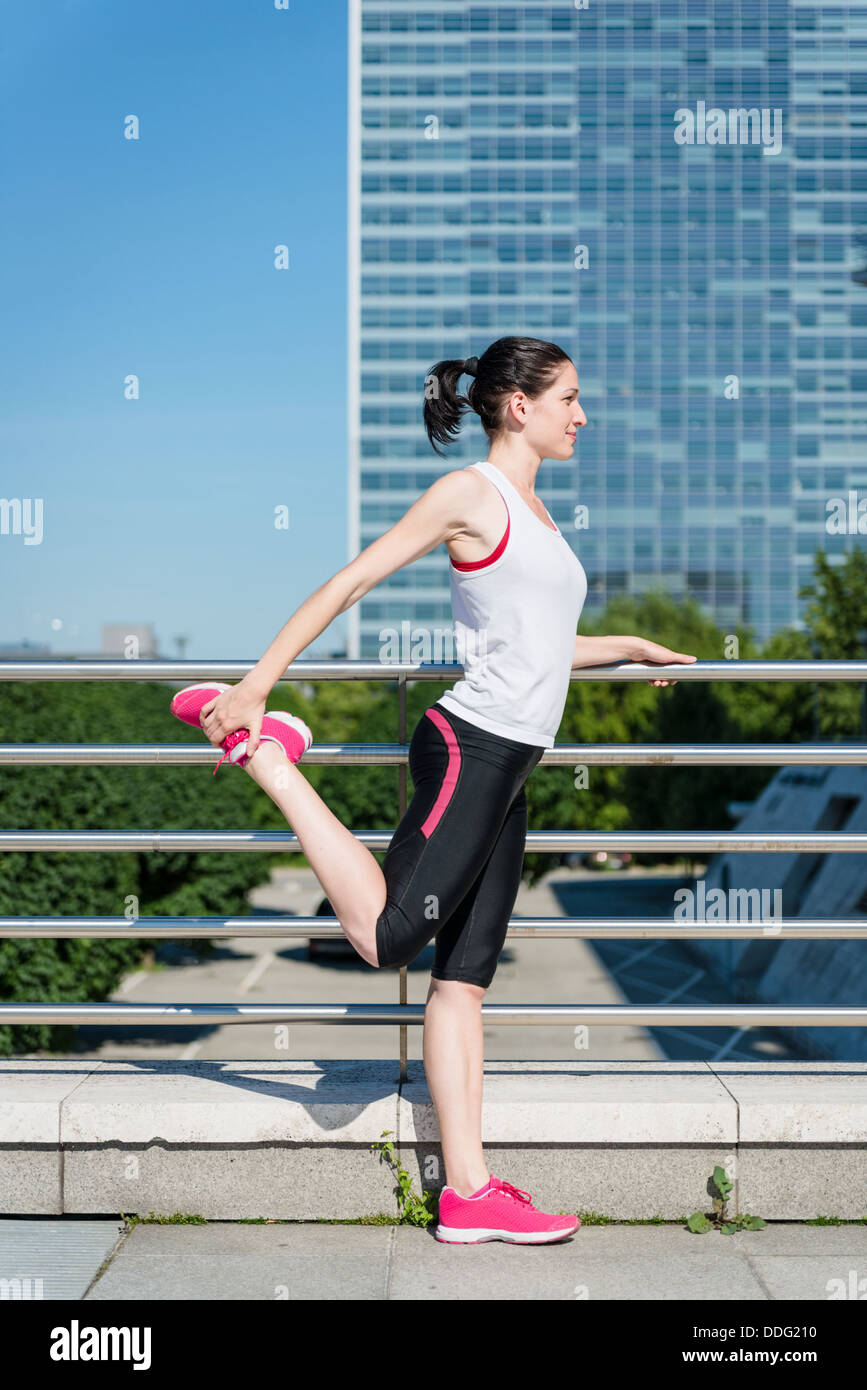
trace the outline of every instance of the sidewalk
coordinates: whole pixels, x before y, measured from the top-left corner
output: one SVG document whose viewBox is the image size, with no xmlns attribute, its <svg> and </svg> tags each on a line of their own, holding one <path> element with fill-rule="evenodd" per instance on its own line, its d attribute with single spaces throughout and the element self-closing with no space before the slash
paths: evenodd
<svg viewBox="0 0 867 1390">
<path fill-rule="evenodd" d="M 429 1229 L 307 1223 L 272 1224 L 140 1225 L 125 1234 L 119 1221 L 91 1222 L 0 1220 L 0 1278 L 42 1276 L 44 1298 L 68 1297 L 101 1300 L 477 1300 L 655 1300 L 752 1301 L 856 1299 L 867 1289 L 867 1224 L 828 1227 L 774 1222 L 762 1231 L 694 1236 L 677 1224 L 586 1226 L 565 1243 L 535 1248 L 492 1243 L 464 1248 L 438 1243 Z M 89 1238 L 89 1265 L 81 1262 L 82 1227 Z M 69 1265 L 77 1259 L 78 1288 L 70 1285 Z M 102 1227 L 102 1251 L 96 1248 L 93 1231 Z M 9 1268 L 9 1251 L 15 1245 L 16 1270 Z"/>
</svg>

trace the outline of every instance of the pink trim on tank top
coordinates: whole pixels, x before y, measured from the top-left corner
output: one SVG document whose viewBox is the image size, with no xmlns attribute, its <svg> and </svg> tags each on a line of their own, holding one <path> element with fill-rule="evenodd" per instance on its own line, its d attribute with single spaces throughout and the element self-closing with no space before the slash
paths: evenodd
<svg viewBox="0 0 867 1390">
<path fill-rule="evenodd" d="M 460 562 L 450 561 L 451 565 L 459 571 L 476 571 L 494 563 L 504 551 L 508 540 L 510 528 L 510 516 L 508 510 L 508 506 L 502 498 L 507 508 L 507 523 L 505 531 L 500 541 L 494 551 L 483 559 L 475 562 Z"/>
<path fill-rule="evenodd" d="M 461 761 L 460 749 L 452 726 L 439 711 L 429 707 L 425 712 L 443 735 L 448 749 L 448 760 L 444 777 L 433 808 L 421 826 L 421 830 L 425 838 L 429 838 L 439 822 L 450 800 L 457 782 Z"/>
</svg>

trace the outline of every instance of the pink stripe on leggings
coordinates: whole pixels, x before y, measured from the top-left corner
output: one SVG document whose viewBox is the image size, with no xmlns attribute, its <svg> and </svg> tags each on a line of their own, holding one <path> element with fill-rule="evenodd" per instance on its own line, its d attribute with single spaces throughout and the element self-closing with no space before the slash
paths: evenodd
<svg viewBox="0 0 867 1390">
<path fill-rule="evenodd" d="M 440 712 L 430 707 L 425 712 L 437 726 L 446 741 L 448 752 L 448 761 L 443 781 L 433 808 L 421 826 L 422 833 L 427 839 L 433 833 L 449 802 L 457 782 L 461 761 L 460 749 L 453 728 Z"/>
</svg>

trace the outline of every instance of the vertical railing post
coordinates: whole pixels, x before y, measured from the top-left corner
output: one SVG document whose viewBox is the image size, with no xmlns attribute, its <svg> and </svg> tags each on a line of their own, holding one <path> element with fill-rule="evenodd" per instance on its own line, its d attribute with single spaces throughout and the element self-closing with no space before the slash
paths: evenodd
<svg viewBox="0 0 867 1390">
<path fill-rule="evenodd" d="M 406 701 L 407 691 L 406 676 L 401 674 L 398 678 L 398 741 L 404 745 L 407 740 L 407 710 Z M 407 807 L 407 765 L 403 763 L 399 765 L 398 812 L 398 819 L 402 819 Z M 407 1024 L 400 1024 L 399 1031 L 400 1070 L 400 1084 L 407 1082 Z M 404 1006 L 407 1002 L 407 966 L 402 966 L 399 971 L 399 1003 Z"/>
</svg>

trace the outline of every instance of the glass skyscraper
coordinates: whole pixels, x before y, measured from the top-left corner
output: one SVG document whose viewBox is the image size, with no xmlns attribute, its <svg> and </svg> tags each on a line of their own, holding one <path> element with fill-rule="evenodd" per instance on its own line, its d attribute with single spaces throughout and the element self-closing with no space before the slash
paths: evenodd
<svg viewBox="0 0 867 1390">
<path fill-rule="evenodd" d="M 588 613 L 616 595 L 662 587 L 676 598 L 692 594 L 725 630 L 744 621 L 761 637 L 800 618 L 798 595 L 819 546 L 836 555 L 864 538 L 826 529 L 828 500 L 867 487 L 867 279 L 867 225 L 867 0 L 847 5 L 779 0 L 586 0 L 570 3 L 478 4 L 455 0 L 350 0 L 349 205 L 349 556 L 383 533 L 441 472 L 487 456 L 487 442 L 473 414 L 446 462 L 434 455 L 421 426 L 424 377 L 436 359 L 480 354 L 499 335 L 524 334 L 556 341 L 574 358 L 587 420 L 570 463 L 542 463 L 536 488 L 589 574 Z M 350 611 L 350 656 L 376 655 L 384 627 L 449 625 L 448 560 L 443 547 L 388 578 Z"/>
</svg>

